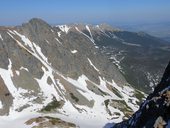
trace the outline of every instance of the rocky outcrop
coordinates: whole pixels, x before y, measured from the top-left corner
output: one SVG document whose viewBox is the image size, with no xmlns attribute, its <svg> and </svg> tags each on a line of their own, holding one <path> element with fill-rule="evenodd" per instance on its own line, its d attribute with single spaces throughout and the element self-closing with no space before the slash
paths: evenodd
<svg viewBox="0 0 170 128">
<path fill-rule="evenodd" d="M 0 116 L 2 115 L 6 115 L 4 114 L 9 113 L 10 107 L 12 104 L 13 98 L 5 84 L 2 78 L 1 77 L 0 75 L 0 100 L 2 104 L 1 108 L 0 109 Z"/>
<path fill-rule="evenodd" d="M 45 117 L 41 117 L 33 118 L 25 122 L 25 124 L 29 126 L 31 125 L 32 128 L 57 128 L 55 127 L 60 128 L 80 128 L 75 125 L 75 124 L 61 120 L 62 119 L 46 116 Z"/>
<path fill-rule="evenodd" d="M 170 63 L 169 63 L 165 71 L 160 83 L 156 86 L 153 93 L 151 93 L 141 105 L 139 110 L 128 120 L 121 123 L 115 125 L 113 128 L 144 128 L 142 127 L 149 128 L 169 128 L 170 126 L 170 86 Z"/>
</svg>

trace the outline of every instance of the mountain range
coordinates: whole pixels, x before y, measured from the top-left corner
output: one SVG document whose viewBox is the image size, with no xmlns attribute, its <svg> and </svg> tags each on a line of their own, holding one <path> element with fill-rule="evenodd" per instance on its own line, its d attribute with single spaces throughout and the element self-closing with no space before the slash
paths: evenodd
<svg viewBox="0 0 170 128">
<path fill-rule="evenodd" d="M 160 38 L 169 42 L 170 42 L 170 30 L 169 32 L 170 28 L 170 22 L 166 21 L 168 22 L 162 22 L 152 23 L 154 22 L 150 23 L 139 23 L 129 24 L 115 25 L 118 26 L 120 28 L 124 29 L 128 31 L 132 31 L 136 32 L 141 31 L 148 33 L 152 35 Z"/>
<path fill-rule="evenodd" d="M 106 123 L 111 122 L 118 123 L 132 116 L 134 112 L 138 110 L 140 104 L 147 95 L 153 89 L 160 79 L 169 59 L 170 53 L 170 45 L 166 42 L 160 39 L 151 36 L 145 33 L 139 33 L 123 31 L 119 29 L 113 28 L 106 24 L 98 25 L 75 24 L 69 25 L 62 25 L 52 26 L 40 19 L 34 18 L 20 26 L 9 27 L 0 26 L 0 53 L 1 51 L 0 61 L 0 127 L 9 128 L 34 128 L 54 127 L 63 128 L 75 127 L 86 128 L 98 128 L 103 127 Z"/>
</svg>

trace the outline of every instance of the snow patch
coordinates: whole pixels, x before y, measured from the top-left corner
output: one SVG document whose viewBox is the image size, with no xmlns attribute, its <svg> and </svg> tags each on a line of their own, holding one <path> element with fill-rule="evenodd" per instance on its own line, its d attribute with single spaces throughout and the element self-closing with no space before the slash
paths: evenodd
<svg viewBox="0 0 170 128">
<path fill-rule="evenodd" d="M 106 32 L 102 30 L 99 26 L 100 25 L 96 25 L 97 28 L 106 36 L 110 38 L 110 36 L 109 35 L 105 33 Z"/>
<path fill-rule="evenodd" d="M 123 92 L 129 94 L 127 95 L 133 96 L 134 94 L 134 89 L 133 89 L 128 86 L 123 86 Z"/>
<path fill-rule="evenodd" d="M 88 78 L 84 75 L 80 75 L 82 76 L 78 76 L 80 77 L 76 80 L 73 79 L 68 77 L 68 78 L 65 79 L 68 81 L 78 89 L 80 90 L 87 91 L 88 91 L 88 88 L 86 86 L 86 80 L 88 80 Z"/>
<path fill-rule="evenodd" d="M 8 31 L 7 33 L 10 37 L 14 39 L 14 38 Z"/>
<path fill-rule="evenodd" d="M 13 100 L 13 104 L 10 109 L 9 116 L 13 115 L 12 116 L 13 118 L 17 118 L 17 114 L 18 112 L 16 110 L 21 107 L 27 104 L 30 104 L 28 105 L 33 106 L 29 109 L 25 109 L 22 111 L 30 111 L 30 109 L 35 110 L 41 107 L 39 106 L 41 105 L 32 104 L 32 102 L 29 102 L 35 99 L 37 97 L 32 96 L 28 97 L 23 96 L 23 94 L 28 93 L 28 90 L 27 90 L 20 88 L 16 88 L 13 82 L 11 76 L 12 78 L 13 73 L 12 75 L 12 64 L 9 58 L 9 62 L 8 69 L 9 70 L 3 69 L 0 68 L 0 74 L 4 82 L 10 93 L 13 97 L 14 98 Z"/>
<path fill-rule="evenodd" d="M 48 40 L 44 40 L 49 44 L 50 44 Z"/>
<path fill-rule="evenodd" d="M 8 66 L 9 72 L 12 78 L 14 75 L 13 74 L 12 67 L 12 63 L 10 59 L 9 60 L 9 65 Z"/>
<path fill-rule="evenodd" d="M 34 126 L 29 125 L 31 126 L 26 125 L 25 122 L 32 118 L 36 117 L 41 116 L 40 114 L 36 113 L 28 112 L 30 113 L 26 112 L 20 112 L 19 114 L 18 112 L 16 116 L 16 114 L 14 115 L 4 116 L 0 116 L 0 121 L 1 119 L 0 124 L 0 128 L 12 128 L 10 127 L 15 128 L 30 128 Z M 14 117 L 17 116 L 17 118 L 13 119 L 13 117 Z"/>
<path fill-rule="evenodd" d="M 30 71 L 28 69 L 24 67 L 20 67 L 20 70 L 26 70 L 28 72 Z"/>
<path fill-rule="evenodd" d="M 52 32 L 54 32 L 52 28 L 51 31 Z"/>
<path fill-rule="evenodd" d="M 3 105 L 1 101 L 0 102 L 0 109 L 4 108 L 3 107 Z"/>
<path fill-rule="evenodd" d="M 110 59 L 114 61 L 113 62 L 123 74 L 125 72 L 121 69 L 123 69 L 121 66 L 121 61 L 124 60 L 125 57 L 124 56 L 123 57 L 122 54 L 124 51 L 122 51 L 124 50 L 120 51 L 117 53 L 111 56 Z M 105 53 L 108 54 L 113 54 L 111 53 Z M 120 59 L 120 56 L 122 56 L 122 57 Z"/>
<path fill-rule="evenodd" d="M 61 41 L 60 42 L 58 38 L 55 38 L 55 40 L 61 44 L 62 44 Z"/>
<path fill-rule="evenodd" d="M 20 34 L 16 31 L 14 31 L 22 40 L 25 44 L 25 45 L 30 47 L 31 49 L 33 46 L 33 45 L 31 41 L 26 37 L 25 36 Z M 32 48 L 32 50 L 33 50 L 33 49 Z"/>
<path fill-rule="evenodd" d="M 77 50 L 72 50 L 71 53 L 75 54 L 76 52 L 77 54 Z"/>
<path fill-rule="evenodd" d="M 44 103 L 44 104 L 48 104 L 49 102 L 50 101 L 51 101 L 54 95 L 56 99 L 59 100 L 60 100 L 59 96 L 60 97 L 56 91 L 54 83 L 55 83 L 55 82 L 52 75 L 52 70 L 47 71 L 43 66 L 42 69 L 44 72 L 44 74 L 41 79 L 39 79 L 35 78 L 39 84 L 40 87 L 42 92 L 43 92 L 44 97 L 46 97 Z M 47 82 L 48 77 L 49 77 L 51 78 L 52 76 L 53 84 L 51 85 L 50 86 Z"/>
<path fill-rule="evenodd" d="M 11 34 L 16 35 L 14 31 L 8 29 L 8 30 Z"/>
<path fill-rule="evenodd" d="M 99 69 L 96 68 L 89 58 L 87 58 L 91 66 L 98 72 L 100 72 Z"/>
<path fill-rule="evenodd" d="M 87 37 L 95 46 L 96 44 L 94 43 L 94 39 L 90 37 L 86 34 L 79 30 L 78 27 L 75 27 L 76 30 L 80 33 Z"/>
<path fill-rule="evenodd" d="M 0 38 L 3 42 L 3 39 L 0 33 Z"/>
<path fill-rule="evenodd" d="M 109 99 L 122 100 L 118 97 L 105 86 L 102 85 L 107 83 L 104 82 L 104 79 L 101 86 L 99 86 L 94 83 L 88 79 L 85 75 L 81 75 L 77 80 L 73 80 L 72 78 L 67 78 L 68 81 L 77 88 L 79 93 L 80 93 L 90 101 L 94 101 L 94 103 L 93 107 L 90 107 L 83 105 L 73 104 L 77 107 L 75 108 L 68 100 L 65 104 L 61 110 L 65 111 L 66 114 L 67 112 L 67 117 L 62 117 L 63 120 L 63 118 L 69 120 L 70 120 L 82 128 L 88 128 L 86 127 L 93 128 L 104 127 L 102 126 L 109 122 L 118 122 L 122 121 L 124 114 L 119 110 L 110 106 L 109 105 L 109 109 L 114 110 L 111 112 L 117 112 L 121 113 L 122 116 L 119 118 L 115 119 L 111 119 L 111 118 L 107 112 L 106 109 L 104 102 L 105 100 Z M 107 93 L 109 94 L 105 96 L 97 95 L 92 91 L 90 91 L 87 87 L 87 81 L 89 81 L 99 88 L 103 91 Z M 95 123 L 93 122 L 101 122 L 99 123 Z M 77 110 L 76 108 L 77 108 L 79 109 Z M 107 118 L 105 117 L 109 117 Z M 88 125 L 87 123 L 88 121 Z M 110 120 L 109 118 L 110 117 Z"/>
<path fill-rule="evenodd" d="M 17 70 L 15 71 L 18 76 L 20 75 L 20 72 Z"/>
<path fill-rule="evenodd" d="M 155 85 L 157 85 L 159 81 L 159 79 L 160 79 L 158 75 L 154 74 L 156 75 L 151 75 L 151 73 L 150 72 L 146 72 L 146 76 L 149 82 L 149 85 L 152 89 L 153 90 Z"/>
<path fill-rule="evenodd" d="M 97 49 L 99 49 L 99 47 L 97 46 L 94 47 Z"/>
<path fill-rule="evenodd" d="M 126 86 L 120 87 L 113 81 L 115 80 L 112 80 L 112 84 L 115 89 L 116 87 L 116 90 L 118 90 L 123 98 L 122 98 L 126 103 L 134 112 L 138 110 L 139 106 L 138 107 L 137 102 L 139 102 L 139 100 L 135 97 L 133 96 L 135 92 L 135 91 L 132 87 Z"/>
<path fill-rule="evenodd" d="M 130 43 L 126 42 L 123 42 L 121 43 L 127 45 L 132 46 L 141 47 L 141 45 L 139 44 Z"/>
<path fill-rule="evenodd" d="M 56 33 L 59 35 L 57 36 L 61 37 L 61 31 Z"/>
<path fill-rule="evenodd" d="M 86 25 L 86 29 L 89 31 L 91 38 L 91 39 L 94 43 L 94 40 L 92 34 L 88 25 Z"/>
<path fill-rule="evenodd" d="M 34 43 L 33 44 L 33 45 L 35 49 L 35 51 L 39 52 L 38 53 L 37 57 L 38 55 L 41 59 L 42 60 L 46 62 L 47 64 L 48 62 L 48 60 L 42 52 L 41 47 L 40 47 Z"/>
<path fill-rule="evenodd" d="M 71 27 L 69 27 L 66 25 L 59 25 L 55 27 L 59 27 L 61 31 L 66 33 L 67 34 L 70 28 Z"/>
</svg>

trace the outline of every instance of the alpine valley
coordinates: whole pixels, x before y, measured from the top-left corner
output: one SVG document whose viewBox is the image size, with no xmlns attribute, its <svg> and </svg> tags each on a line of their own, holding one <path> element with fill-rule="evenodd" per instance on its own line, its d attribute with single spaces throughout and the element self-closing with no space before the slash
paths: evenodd
<svg viewBox="0 0 170 128">
<path fill-rule="evenodd" d="M 161 79 L 164 70 L 170 59 L 170 44 L 167 42 L 149 35 L 143 32 L 138 33 L 125 31 L 115 28 L 105 24 L 97 25 L 77 24 L 52 26 L 40 19 L 35 18 L 20 26 L 10 27 L 1 26 L 0 29 L 0 128 L 79 128 L 101 128 L 105 126 L 109 123 L 118 123 L 131 117 L 138 110 L 141 103 L 158 83 Z"/>
</svg>

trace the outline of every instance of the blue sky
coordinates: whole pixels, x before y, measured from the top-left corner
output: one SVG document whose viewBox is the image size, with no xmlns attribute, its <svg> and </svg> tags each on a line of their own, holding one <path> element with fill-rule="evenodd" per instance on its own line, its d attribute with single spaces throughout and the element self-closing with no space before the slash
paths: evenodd
<svg viewBox="0 0 170 128">
<path fill-rule="evenodd" d="M 140 23 L 165 22 L 170 21 L 170 0 L 0 0 L 0 25 L 17 25 L 27 21 L 32 18 L 35 17 L 41 18 L 48 22 L 52 24 L 73 23 L 77 22 L 80 23 L 80 22 L 96 24 L 105 22 L 110 24 L 115 23 L 121 24 L 126 23 Z"/>
</svg>

